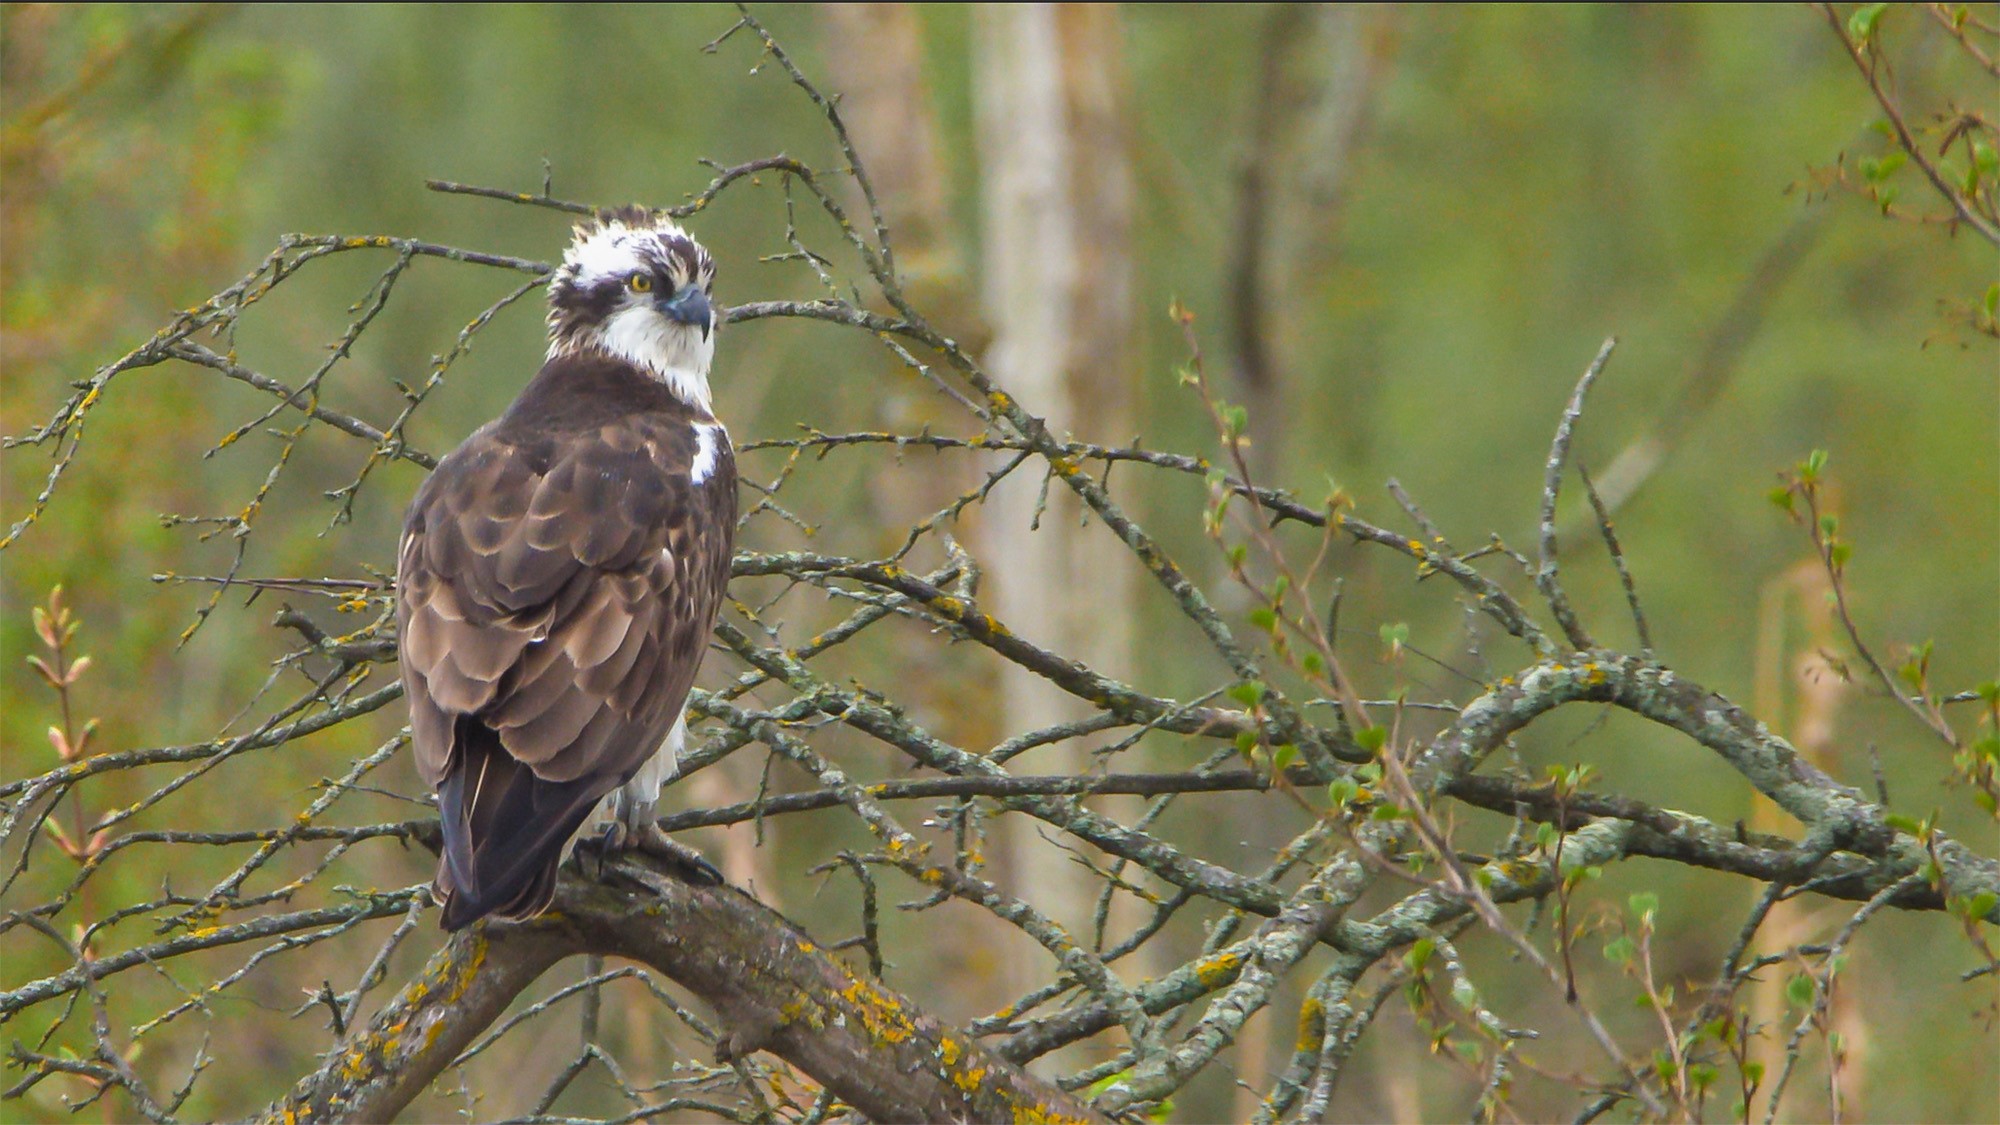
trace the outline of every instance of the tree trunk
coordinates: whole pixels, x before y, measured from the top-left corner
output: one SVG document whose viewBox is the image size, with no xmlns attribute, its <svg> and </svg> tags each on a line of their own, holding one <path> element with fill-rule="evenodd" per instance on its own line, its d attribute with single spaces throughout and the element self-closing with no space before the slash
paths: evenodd
<svg viewBox="0 0 2000 1125">
<path fill-rule="evenodd" d="M 1075 5 L 1014 5 L 977 10 L 976 126 L 982 176 L 983 302 L 994 336 L 988 359 L 997 377 L 1057 432 L 1117 442 L 1130 436 L 1133 351 L 1132 183 L 1119 15 L 1115 8 Z M 990 602 L 1011 629 L 1115 677 L 1130 676 L 1132 572 L 1100 528 L 1083 528 L 1081 507 L 1067 487 L 1044 488 L 1044 465 L 1032 461 L 993 492 L 981 530 Z M 1101 884 L 1064 852 L 1042 842 L 1031 826 L 1002 820 L 1002 847 L 1017 887 L 1029 890 L 1051 916 L 1072 928 L 1088 925 Z M 1075 719 L 1087 713 L 1074 699 L 1019 667 L 1007 667 L 999 685 L 1010 734 Z M 1085 748 L 1068 743 L 1032 752 L 1035 770 L 1077 772 L 1088 767 Z"/>
</svg>

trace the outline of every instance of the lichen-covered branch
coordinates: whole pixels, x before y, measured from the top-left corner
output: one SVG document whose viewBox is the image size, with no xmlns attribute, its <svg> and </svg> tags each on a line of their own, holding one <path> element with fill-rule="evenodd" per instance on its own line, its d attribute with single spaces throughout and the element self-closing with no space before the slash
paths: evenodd
<svg viewBox="0 0 2000 1125">
<path fill-rule="evenodd" d="M 532 923 L 483 925 L 455 936 L 364 1028 L 358 1028 L 329 1054 L 323 1066 L 263 1113 L 266 1122 L 377 1121 L 392 1119 L 548 968 L 566 957 L 588 954 L 622 957 L 650 966 L 709 1005 L 723 1034 L 717 1054 L 726 1060 L 766 1050 L 792 1064 L 870 1120 L 1101 1122 L 1101 1115 L 1073 1096 L 1031 1077 L 984 1046 L 947 1027 L 880 980 L 859 974 L 784 919 L 735 889 L 691 887 L 636 861 L 620 861 L 603 882 L 566 875 L 553 911 Z"/>
</svg>

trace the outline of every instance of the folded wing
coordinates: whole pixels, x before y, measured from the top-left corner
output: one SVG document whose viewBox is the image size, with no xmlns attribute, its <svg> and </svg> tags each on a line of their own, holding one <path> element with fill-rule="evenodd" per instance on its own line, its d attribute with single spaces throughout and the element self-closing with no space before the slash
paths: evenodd
<svg viewBox="0 0 2000 1125">
<path fill-rule="evenodd" d="M 500 422 L 481 430 L 441 463 L 421 489 L 408 515 L 398 561 L 400 647 L 418 769 L 438 791 L 446 845 L 437 880 L 447 928 L 455 929 L 489 913 L 525 918 L 547 907 L 564 846 L 603 795 L 625 782 L 661 746 L 692 685 L 727 575 L 734 507 L 733 482 L 694 482 L 688 472 L 698 441 L 685 421 L 639 415 L 565 433 L 531 433 Z"/>
</svg>

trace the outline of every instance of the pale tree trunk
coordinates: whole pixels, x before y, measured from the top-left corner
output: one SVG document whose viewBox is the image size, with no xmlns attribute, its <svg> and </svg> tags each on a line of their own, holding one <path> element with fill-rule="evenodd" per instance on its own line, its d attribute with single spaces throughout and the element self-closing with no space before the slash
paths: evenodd
<svg viewBox="0 0 2000 1125">
<path fill-rule="evenodd" d="M 1760 598 L 1755 690 L 1757 713 L 1773 717 L 1808 762 L 1833 774 L 1848 772 L 1837 759 L 1840 710 L 1853 689 L 1826 655 L 1840 647 L 1839 626 L 1833 611 L 1833 584 L 1819 558 L 1803 559 L 1764 584 Z M 1752 1023 L 1765 1029 L 1754 1049 L 1773 1075 L 1783 1063 L 1783 1045 L 1800 1016 L 1784 995 L 1791 973 L 1774 971 L 1760 974 L 1749 990 L 1748 1006 Z M 1827 938 L 1847 914 L 1829 912 L 1806 900 L 1794 898 L 1776 903 L 1768 913 L 1757 941 L 1760 948 L 1779 949 Z M 1859 1113 L 1870 1034 L 1856 994 L 1849 992 L 1834 1002 L 1832 1025 L 1845 1041 L 1840 1090 L 1844 1113 Z M 1750 827 L 1763 833 L 1790 830 L 1793 822 L 1773 801 L 1756 797 Z M 1787 680 L 1792 698 L 1786 707 Z"/>
<path fill-rule="evenodd" d="M 899 280 L 907 299 L 971 352 L 982 351 L 988 338 L 966 260 L 969 236 L 954 236 L 948 206 L 953 184 L 940 155 L 939 132 L 925 71 L 921 15 L 916 7 L 898 3 L 831 4 L 818 9 L 832 91 L 838 91 L 840 112 L 866 168 L 893 242 Z M 978 481 L 978 473 L 963 458 L 936 458 L 935 472 L 913 473 L 897 462 L 886 462 L 869 483 L 870 518 L 879 526 L 900 530 L 928 517 Z M 967 419 L 961 405 L 939 394 L 912 372 L 891 364 L 876 399 L 876 426 L 913 433 L 927 428 L 953 434 L 963 432 Z M 856 183 L 844 184 L 850 214 L 866 215 L 866 202 Z M 990 724 L 952 730 L 954 735 L 978 741 L 993 733 Z M 935 702 L 949 709 L 952 697 L 942 688 Z"/>
<path fill-rule="evenodd" d="M 1018 5 L 977 10 L 976 126 L 982 183 L 983 304 L 994 335 L 987 359 L 997 377 L 1057 432 L 1119 443 L 1131 437 L 1133 364 L 1132 172 L 1119 14 L 1115 8 L 1077 5 Z M 1043 488 L 1044 466 L 1032 462 L 994 492 L 980 529 L 988 598 L 1011 629 L 1115 677 L 1130 676 L 1133 571 L 1100 525 L 1082 526 L 1081 508 L 1067 487 Z M 1021 820 L 1001 821 L 1001 847 L 1015 886 L 1086 940 L 1101 883 Z M 1006 728 L 1017 732 L 1077 718 L 1089 712 L 1038 677 L 1010 666 L 1000 685 Z M 1070 743 L 1032 752 L 1034 772 L 1082 772 L 1090 767 L 1084 748 Z"/>
<path fill-rule="evenodd" d="M 832 4 L 817 8 L 831 88 L 839 93 L 840 113 L 866 169 L 893 240 L 899 279 L 906 297 L 973 355 L 982 352 L 990 341 L 968 259 L 975 232 L 954 227 L 948 207 L 955 185 L 942 157 L 926 66 L 921 11 L 910 4 Z M 985 471 L 975 459 L 910 448 L 893 459 L 881 459 L 867 480 L 866 509 L 858 518 L 884 530 L 882 550 L 894 549 L 905 529 L 927 519 L 979 484 Z M 1007 735 L 1000 694 L 991 681 L 918 668 L 902 679 L 902 692 L 910 704 L 938 717 L 940 732 L 963 746 L 987 746 Z M 1018 932 L 1007 926 L 979 921 L 966 941 L 933 943 L 923 951 L 927 978 L 954 980 L 964 1002 L 990 1009 L 1012 1000 L 1017 981 L 1006 964 L 981 952 L 1021 940 Z M 884 355 L 872 426 L 899 432 L 970 433 L 965 409 Z M 866 200 L 851 179 L 845 186 L 850 214 L 866 215 Z M 912 472 L 911 461 L 927 462 L 923 471 Z M 893 770 L 897 763 L 885 756 L 882 766 Z M 960 190 L 974 186 L 969 174 Z"/>
<path fill-rule="evenodd" d="M 839 93 L 841 115 L 867 168 L 893 238 L 904 285 L 921 285 L 948 260 L 956 272 L 956 246 L 949 237 L 946 176 L 938 155 L 937 129 L 923 70 L 922 27 L 917 9 L 907 5 L 881 3 L 827 5 L 818 9 L 831 88 Z"/>
</svg>

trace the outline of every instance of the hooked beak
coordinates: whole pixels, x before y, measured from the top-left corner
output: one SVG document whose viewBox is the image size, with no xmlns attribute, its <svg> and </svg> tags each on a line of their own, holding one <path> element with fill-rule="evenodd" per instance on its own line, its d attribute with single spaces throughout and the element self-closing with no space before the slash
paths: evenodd
<svg viewBox="0 0 2000 1125">
<path fill-rule="evenodd" d="M 669 298 L 656 302 L 656 308 L 664 315 L 678 323 L 699 326 L 705 340 L 713 324 L 713 311 L 707 296 L 698 285 L 689 285 Z"/>
</svg>

